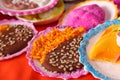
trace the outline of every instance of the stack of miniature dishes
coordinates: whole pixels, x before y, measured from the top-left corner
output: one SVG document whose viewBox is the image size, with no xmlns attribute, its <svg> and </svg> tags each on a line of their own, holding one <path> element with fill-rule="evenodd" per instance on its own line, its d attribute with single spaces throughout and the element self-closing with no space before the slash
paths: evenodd
<svg viewBox="0 0 120 80">
<path fill-rule="evenodd" d="M 80 61 L 84 64 L 86 70 L 90 71 L 94 76 L 99 78 L 103 80 L 120 80 L 120 75 L 119 77 L 120 71 L 120 52 L 119 54 L 120 50 L 119 43 L 120 43 L 119 38 L 120 20 L 114 20 L 112 21 L 106 21 L 106 22 L 102 24 L 97 26 L 97 27 L 92 29 L 85 34 L 82 41 L 81 40 L 79 51 L 81 55 L 80 57 Z"/>
<path fill-rule="evenodd" d="M 92 0 L 90 1 L 85 1 L 78 4 L 72 7 L 64 13 L 64 15 L 60 18 L 59 23 L 60 25 L 65 26 L 73 26 L 77 27 L 82 26 L 88 29 L 95 27 L 97 25 L 102 23 L 106 20 L 115 20 L 113 19 L 117 18 L 118 14 L 118 9 L 116 5 L 111 1 L 106 1 L 102 0 L 98 1 L 96 0 Z M 90 5 L 97 5 L 97 9 L 96 6 L 94 10 L 92 7 L 92 6 L 88 8 L 83 8 L 85 9 L 81 10 L 81 7 L 87 6 Z M 104 15 L 105 17 L 105 20 L 101 18 L 104 18 Z M 94 11 L 91 11 L 92 8 Z M 79 12 L 78 10 L 79 8 Z M 104 14 L 105 12 L 105 15 Z"/>
<path fill-rule="evenodd" d="M 0 0 L 1 1 L 0 6 L 0 12 L 4 14 L 10 15 L 11 16 L 15 16 L 19 19 L 24 21 L 28 21 L 36 24 L 47 24 L 55 21 L 58 20 L 58 19 L 63 12 L 64 10 L 64 4 L 62 0 L 21 0 L 23 1 L 19 0 Z"/>
<path fill-rule="evenodd" d="M 0 60 L 4 60 L 12 58 L 21 54 L 25 51 L 27 50 L 28 45 L 29 41 L 30 41 L 34 38 L 37 33 L 37 32 L 32 23 L 25 22 L 17 20 L 2 20 L 4 21 L 0 21 Z"/>
</svg>

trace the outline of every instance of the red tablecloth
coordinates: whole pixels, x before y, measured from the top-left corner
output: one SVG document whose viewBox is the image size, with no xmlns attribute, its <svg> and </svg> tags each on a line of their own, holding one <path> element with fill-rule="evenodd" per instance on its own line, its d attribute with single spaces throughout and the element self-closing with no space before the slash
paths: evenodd
<svg viewBox="0 0 120 80">
<path fill-rule="evenodd" d="M 38 73 L 33 70 L 28 64 L 28 59 L 27 61 L 25 54 L 26 56 L 26 52 L 23 53 L 23 54 L 14 58 L 8 60 L 0 61 L 0 80 L 61 80 L 63 79 L 54 78 L 46 77 L 40 76 L 42 75 Z M 97 80 L 99 79 L 95 79 L 89 72 L 88 74 L 79 78 L 75 79 L 68 79 L 71 80 Z M 12 17 L 0 14 L 0 20 L 7 19 L 14 19 L 14 17 Z M 46 26 L 49 26 L 50 25 L 45 25 L 45 26 L 35 26 L 38 31 L 40 31 L 46 28 L 48 27 Z M 51 23 L 53 24 L 49 24 L 52 25 L 52 26 L 56 24 L 57 23 Z"/>
</svg>

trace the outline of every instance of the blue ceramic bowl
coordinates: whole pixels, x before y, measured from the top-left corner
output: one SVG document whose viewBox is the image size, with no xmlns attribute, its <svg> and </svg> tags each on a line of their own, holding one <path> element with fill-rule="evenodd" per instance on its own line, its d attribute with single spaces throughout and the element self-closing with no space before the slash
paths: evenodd
<svg viewBox="0 0 120 80">
<path fill-rule="evenodd" d="M 88 33 L 86 33 L 83 37 L 83 39 L 80 44 L 79 52 L 81 56 L 80 55 L 80 60 L 83 64 L 84 65 L 86 70 L 90 71 L 93 75 L 93 76 L 103 80 L 119 80 L 117 79 L 112 78 L 114 77 L 108 76 L 107 76 L 103 74 L 98 70 L 96 69 L 98 68 L 94 68 L 94 66 L 90 63 L 87 53 L 87 47 L 89 43 L 89 40 L 95 36 L 97 34 L 103 31 L 107 28 L 112 25 L 115 25 L 120 24 L 120 20 L 115 20 L 113 21 L 106 21 L 105 23 L 101 24 L 96 27 L 89 30 Z M 111 69 L 115 70 L 112 68 L 111 68 Z"/>
</svg>

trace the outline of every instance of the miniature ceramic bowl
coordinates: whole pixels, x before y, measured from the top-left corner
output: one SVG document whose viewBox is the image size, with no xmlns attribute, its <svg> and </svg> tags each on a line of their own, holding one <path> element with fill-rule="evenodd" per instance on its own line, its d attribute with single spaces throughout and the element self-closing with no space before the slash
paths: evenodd
<svg viewBox="0 0 120 80">
<path fill-rule="evenodd" d="M 58 0 L 39 0 L 41 1 L 37 0 L 22 0 L 24 1 L 18 0 L 0 0 L 1 4 L 0 2 L 0 11 L 2 14 L 6 14 L 12 16 L 17 16 L 26 15 L 38 13 L 45 11 L 46 11 L 52 8 L 57 4 Z"/>
<path fill-rule="evenodd" d="M 33 23 L 37 25 L 49 24 L 50 23 L 57 21 L 63 12 L 64 10 L 64 4 L 63 0 L 59 0 L 59 2 L 51 9 L 44 12 L 30 15 L 22 16 L 17 16 L 17 18 L 24 21 L 28 21 Z"/>
<path fill-rule="evenodd" d="M 0 21 L 0 61 L 3 60 L 9 59 L 20 55 L 24 52 L 26 51 L 28 46 L 27 46 L 29 42 L 30 41 L 34 38 L 37 33 L 37 32 L 32 23 L 25 22 L 18 20 L 2 20 L 4 21 Z"/>
<path fill-rule="evenodd" d="M 66 53 L 62 49 L 61 51 L 63 51 L 63 53 L 62 52 L 60 52 L 60 54 L 57 54 L 58 53 L 53 51 L 53 53 L 55 53 L 55 54 L 51 54 L 51 56 L 49 56 L 49 53 L 47 52 L 47 54 L 46 53 L 44 53 L 46 49 L 49 49 L 49 48 L 44 48 L 44 50 L 43 50 L 43 47 L 39 48 L 40 47 L 40 44 L 41 46 L 44 46 L 44 45 L 41 45 L 42 44 L 48 43 L 48 46 L 49 46 L 49 44 L 53 44 L 52 46 L 54 46 L 54 44 L 53 43 L 55 42 L 56 43 L 58 44 L 58 42 L 59 42 L 63 40 L 63 37 L 62 40 L 60 40 L 58 41 L 56 40 L 57 38 L 55 40 L 52 40 L 53 43 L 50 43 L 48 42 L 49 41 L 49 39 L 52 39 L 53 38 L 54 39 L 55 36 L 59 35 L 59 31 L 58 31 L 58 34 L 57 33 L 52 32 L 53 30 L 54 29 L 56 31 L 56 29 L 59 29 L 60 31 L 64 31 L 65 27 L 62 27 L 62 26 L 57 26 L 53 28 L 50 27 L 45 30 L 42 31 L 36 36 L 36 38 L 35 37 L 34 40 L 29 43 L 29 47 L 27 52 L 27 56 L 26 56 L 29 62 L 29 64 L 35 71 L 43 75 L 43 76 L 55 77 L 55 78 L 69 79 L 69 78 L 78 78 L 78 77 L 81 77 L 82 75 L 86 75 L 87 73 L 82 67 L 80 68 L 80 65 L 83 66 L 82 64 L 79 62 L 79 59 L 78 59 L 78 63 L 80 63 L 79 65 L 79 68 L 74 71 L 68 72 L 66 71 L 67 70 L 66 68 L 70 67 L 71 66 L 71 67 L 73 67 L 73 65 L 71 65 L 72 64 L 74 63 L 74 64 L 77 64 L 73 62 L 73 63 L 69 64 L 70 63 L 69 60 L 70 58 L 72 58 L 72 61 L 74 61 L 74 58 L 73 57 L 69 57 L 69 56 L 66 58 L 66 55 L 71 54 L 71 53 L 68 52 L 68 53 L 66 52 Z M 46 61 L 46 59 L 49 59 L 52 55 L 56 60 L 53 61 L 53 63 L 55 62 L 57 62 L 56 65 L 53 65 L 50 59 L 50 63 L 48 63 L 49 61 Z M 58 57 L 58 55 L 60 56 L 64 56 L 64 59 L 66 59 L 65 64 L 67 63 L 67 65 L 63 65 L 64 64 L 64 61 L 61 61 L 63 59 L 63 57 Z M 53 33 L 54 34 L 54 37 L 51 37 L 49 36 L 50 38 L 48 38 L 47 37 L 45 38 L 45 36 L 48 36 L 48 32 L 51 36 L 53 35 L 51 33 Z M 62 72 L 57 72 L 57 71 L 60 71 L 58 69 L 62 70 L 62 69 L 65 70 L 65 72 L 63 73 Z M 60 61 L 56 59 L 56 57 L 60 58 L 61 60 Z M 49 69 L 53 69 L 54 71 L 50 71 Z M 43 40 L 45 39 L 48 39 L 44 42 Z M 45 55 L 48 56 L 49 58 L 46 58 Z M 73 68 L 69 68 L 70 70 L 73 70 Z M 74 68 L 75 66 L 78 66 L 78 65 L 74 65 Z M 43 41 L 43 42 L 39 42 L 39 41 Z M 38 50 L 34 52 L 34 50 Z M 37 42 L 38 46 L 36 45 Z M 52 68 L 52 67 L 55 67 L 55 68 Z M 55 49 L 53 48 L 54 51 Z M 59 37 L 61 37 L 60 35 Z M 57 47 L 55 47 L 57 49 Z M 42 49 L 43 51 L 41 51 Z M 41 53 L 39 54 L 39 52 Z M 76 54 L 75 52 L 74 54 Z M 42 57 L 41 55 L 43 55 Z M 56 55 L 55 57 L 54 55 Z M 41 58 L 39 58 L 40 56 Z M 57 61 L 59 61 L 58 63 Z M 61 65 L 61 67 L 59 65 Z M 47 67 L 49 68 L 47 69 Z M 43 36 L 43 39 L 42 39 Z M 38 39 L 41 39 L 41 40 Z M 35 53 L 35 56 L 34 56 Z M 73 56 L 73 55 L 70 55 Z M 62 34 L 62 33 L 60 32 Z M 47 44 L 45 46 L 46 46 Z M 73 52 L 71 51 L 71 52 Z M 35 56 L 37 56 L 35 57 Z M 43 61 L 43 60 L 45 60 Z M 52 64 L 52 66 L 51 65 Z M 46 66 L 46 65 L 48 65 Z M 70 30 L 70 29 L 69 29 Z M 66 30 L 67 31 L 67 30 Z M 39 41 L 38 41 L 39 40 Z M 55 41 L 56 41 L 56 42 Z M 68 43 L 67 43 L 68 44 Z M 59 44 L 60 45 L 60 44 Z M 37 47 L 36 46 L 37 46 Z M 72 49 L 73 50 L 73 49 Z M 64 53 L 64 54 L 63 53 Z M 66 53 L 67 53 L 67 54 Z M 44 58 L 45 57 L 45 58 Z M 38 58 L 39 58 L 39 59 Z M 67 60 L 68 60 L 68 61 Z M 45 61 L 45 62 L 44 61 Z M 68 62 L 68 63 L 67 62 Z M 48 63 L 48 64 L 47 63 Z M 62 65 L 61 65 L 62 64 Z M 70 65 L 70 66 L 69 66 Z M 51 67 L 50 66 L 51 66 Z M 64 68 L 64 69 L 63 68 Z M 57 70 L 57 71 L 56 70 Z"/>
<path fill-rule="evenodd" d="M 120 64 L 114 63 L 107 61 L 93 60 L 89 59 L 89 57 L 88 56 L 90 51 L 92 47 L 97 41 L 104 31 L 106 29 L 110 26 L 115 25 L 116 25 L 120 24 L 120 20 L 115 20 L 111 21 L 106 21 L 106 22 L 102 24 L 97 26 L 97 27 L 94 28 L 89 30 L 88 33 L 86 33 L 83 37 L 83 39 L 80 44 L 81 47 L 79 49 L 80 55 L 81 53 L 80 60 L 84 65 L 86 70 L 90 71 L 93 75 L 93 76 L 103 80 L 119 80 L 120 78 L 119 73 L 120 75 Z"/>
<path fill-rule="evenodd" d="M 105 20 L 113 20 L 117 18 L 118 17 L 118 13 L 119 11 L 116 4 L 115 4 L 111 1 L 107 0 L 109 1 L 105 0 L 107 1 L 103 0 L 101 0 L 99 1 L 95 0 L 91 1 L 92 0 L 88 1 L 90 0 L 86 1 L 82 3 L 78 4 L 78 6 L 83 6 L 92 4 L 96 4 L 102 8 L 105 12 Z M 113 8 L 113 9 L 112 10 L 112 8 Z"/>
<path fill-rule="evenodd" d="M 116 5 L 111 1 L 107 1 L 101 0 L 100 1 L 94 0 L 89 0 L 91 1 L 87 1 L 81 2 L 78 4 L 74 6 L 73 6 L 67 10 L 59 20 L 59 25 L 65 26 L 66 25 L 71 26 L 69 25 L 73 26 L 74 24 L 75 28 L 77 26 L 82 26 L 87 28 L 88 29 L 94 27 L 99 23 L 100 24 L 106 20 L 115 20 L 113 19 L 117 18 L 118 14 L 118 9 Z M 99 8 L 93 9 L 96 7 L 91 8 L 91 9 L 89 8 L 83 9 L 83 11 L 81 10 L 80 9 L 81 8 L 86 6 L 90 6 L 91 5 L 97 5 L 102 9 L 101 12 Z M 101 15 L 102 13 L 103 11 L 105 14 L 106 15 Z M 95 10 L 96 11 L 92 11 L 92 9 Z M 98 16 L 91 15 L 94 14 Z M 103 17 L 105 19 L 103 20 L 102 17 Z M 75 13 L 74 13 L 75 9 L 76 11 Z M 78 11 L 77 10 L 78 9 L 80 10 Z M 97 19 L 94 18 L 97 17 Z M 87 15 L 90 14 L 89 16 Z M 75 16 L 71 16 L 72 15 L 73 15 Z M 100 21 L 101 18 L 101 23 Z M 88 14 L 87 12 L 88 10 Z M 79 13 L 76 13 L 77 12 Z M 84 14 L 85 13 L 87 14 Z M 75 15 L 74 14 L 77 14 Z M 80 20 L 77 20 L 78 19 Z M 92 20 L 93 19 L 95 20 Z"/>
</svg>

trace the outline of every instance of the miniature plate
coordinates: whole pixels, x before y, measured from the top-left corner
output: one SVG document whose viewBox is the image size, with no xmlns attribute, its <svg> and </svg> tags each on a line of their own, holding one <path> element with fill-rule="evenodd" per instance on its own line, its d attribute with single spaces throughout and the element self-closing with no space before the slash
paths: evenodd
<svg viewBox="0 0 120 80">
<path fill-rule="evenodd" d="M 22 0 L 24 1 L 18 0 L 0 0 L 1 4 L 0 2 L 0 11 L 2 14 L 6 14 L 12 16 L 17 16 L 26 15 L 38 13 L 45 11 L 46 11 L 52 8 L 57 4 L 58 0 Z"/>
<path fill-rule="evenodd" d="M 96 0 L 94 0 L 90 1 L 92 0 L 88 1 L 90 0 L 86 1 L 77 5 L 79 6 L 77 7 L 82 6 L 94 4 L 97 4 L 99 6 L 104 10 L 105 14 L 105 20 L 113 20 L 117 18 L 118 17 L 118 13 L 119 11 L 116 4 L 115 5 L 112 1 L 106 0 L 107 1 L 103 0 L 98 0 L 100 1 Z"/>
<path fill-rule="evenodd" d="M 29 65 L 37 72 L 41 74 L 42 76 L 46 76 L 58 78 L 61 78 L 65 80 L 71 78 L 77 78 L 83 75 L 86 75 L 88 73 L 82 68 L 83 69 L 79 69 L 70 73 L 56 73 L 49 71 L 46 70 L 48 69 L 45 69 L 39 61 L 39 60 L 32 58 L 30 53 L 32 53 L 30 51 L 33 47 L 33 45 L 32 45 L 35 39 L 36 41 L 36 38 L 37 40 L 39 36 L 42 35 L 47 35 L 48 33 L 49 32 L 53 29 L 50 27 L 48 28 L 47 29 L 40 32 L 34 39 L 34 40 L 31 40 L 33 41 L 29 42 L 29 46 L 26 57 L 27 57 L 28 61 L 29 61 Z M 59 26 L 54 27 L 57 28 L 61 31 L 62 31 L 66 28 Z"/>
<path fill-rule="evenodd" d="M 92 29 L 90 29 L 90 31 L 83 36 L 83 39 L 80 44 L 81 47 L 79 49 L 80 55 L 81 53 L 80 60 L 84 65 L 86 70 L 90 71 L 94 76 L 103 80 L 119 80 L 120 78 L 119 73 L 120 75 L 120 64 L 117 64 L 110 62 L 105 61 L 91 60 L 88 58 L 88 54 L 93 44 L 95 44 L 95 43 L 100 36 L 101 36 L 105 29 L 112 25 L 115 25 L 120 24 L 120 20 L 116 20 L 112 21 L 107 21 L 104 23 L 100 25 L 99 25 L 96 27 Z"/>
<path fill-rule="evenodd" d="M 0 61 L 3 60 L 9 59 L 20 55 L 27 50 L 27 46 L 29 41 L 30 41 L 34 38 L 37 33 L 37 32 L 32 23 L 25 22 L 18 20 L 2 20 L 4 21 L 0 21 Z"/>
<path fill-rule="evenodd" d="M 65 20 L 68 20 L 66 18 L 71 11 L 75 9 L 77 9 L 84 6 L 96 4 L 97 5 L 105 12 L 105 20 L 113 20 L 117 18 L 118 17 L 118 13 L 119 11 L 117 7 L 118 6 L 113 3 L 113 2 L 106 0 L 108 1 L 103 0 L 97 1 L 99 0 L 89 0 L 91 1 L 86 1 L 80 2 L 80 3 L 69 8 L 63 15 L 59 20 L 59 24 L 62 25 L 66 24 L 65 23 Z"/>
<path fill-rule="evenodd" d="M 42 25 L 40 24 L 44 25 L 42 24 L 47 24 L 57 21 L 63 12 L 64 10 L 64 4 L 63 0 L 59 0 L 58 3 L 54 6 L 55 7 L 51 9 L 44 12 L 30 15 L 22 16 L 17 16 L 18 19 L 25 21 L 27 21 L 35 23 L 37 25 Z"/>
</svg>

